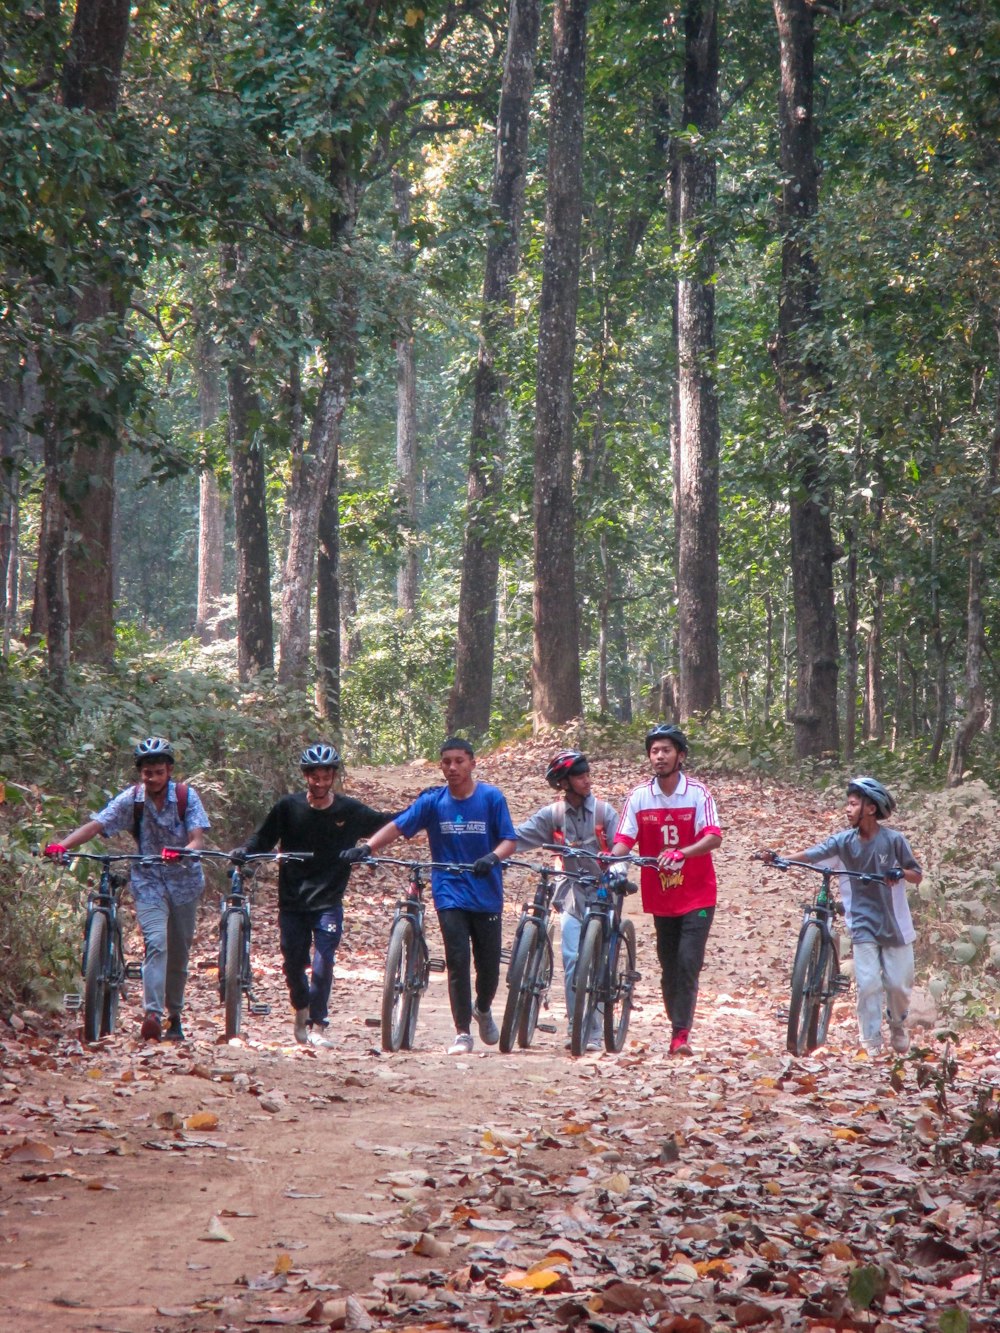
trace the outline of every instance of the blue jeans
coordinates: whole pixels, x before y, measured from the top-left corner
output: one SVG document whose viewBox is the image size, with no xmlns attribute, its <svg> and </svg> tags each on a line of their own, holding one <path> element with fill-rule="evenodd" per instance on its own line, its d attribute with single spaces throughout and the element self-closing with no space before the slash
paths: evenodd
<svg viewBox="0 0 1000 1333">
<path fill-rule="evenodd" d="M 167 898 L 135 901 L 135 911 L 144 940 L 145 954 L 142 972 L 145 1010 L 160 1015 L 179 1016 L 183 1008 L 189 956 L 195 930 L 199 899 L 176 905 Z"/>
<path fill-rule="evenodd" d="M 327 1025 L 329 1000 L 333 981 L 335 954 L 343 934 L 343 905 L 338 904 L 330 908 L 301 912 L 279 911 L 280 944 L 292 1008 L 297 1010 L 308 1008 L 310 1023 L 320 1026 Z M 307 977 L 311 951 L 311 977 Z"/>
<path fill-rule="evenodd" d="M 560 943 L 563 968 L 568 1027 L 572 1031 L 576 992 L 575 979 L 578 961 L 583 921 L 565 910 L 560 916 Z M 602 1030 L 603 1016 L 603 1005 L 599 1005 L 595 1011 L 591 1033 L 587 1039 L 599 1039 Z"/>
</svg>

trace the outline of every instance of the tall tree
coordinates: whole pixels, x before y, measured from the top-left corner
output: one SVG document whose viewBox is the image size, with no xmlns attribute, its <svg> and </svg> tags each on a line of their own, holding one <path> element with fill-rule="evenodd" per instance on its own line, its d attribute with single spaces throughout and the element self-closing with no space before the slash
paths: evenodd
<svg viewBox="0 0 1000 1333">
<path fill-rule="evenodd" d="M 838 644 L 832 569 L 840 554 L 833 541 L 826 469 L 827 434 L 819 413 L 826 386 L 824 368 L 809 347 L 809 335 L 817 330 L 821 319 L 819 277 L 808 229 L 818 212 L 818 173 L 815 150 L 814 93 L 814 6 L 807 0 L 773 0 L 780 46 L 779 127 L 782 176 L 781 204 L 782 260 L 777 335 L 773 349 L 779 399 L 789 450 L 791 563 L 796 626 L 796 697 L 794 711 L 795 752 L 801 758 L 839 753 L 837 702 Z"/>
<path fill-rule="evenodd" d="M 523 215 L 530 104 L 534 85 L 534 66 L 540 29 L 539 0 L 510 0 L 507 43 L 497 122 L 491 204 L 493 222 L 486 250 L 478 360 L 474 390 L 454 681 L 447 706 L 447 730 L 481 736 L 488 732 L 492 694 L 500 548 L 498 504 L 501 492 L 507 419 L 505 385 L 497 363 L 504 334 L 513 324 L 514 279 L 519 262 L 521 221 Z"/>
<path fill-rule="evenodd" d="M 549 126 L 546 210 L 539 321 L 534 462 L 534 566 L 532 692 L 533 720 L 536 727 L 561 723 L 582 713 L 579 655 L 579 630 L 575 572 L 573 368 L 579 286 L 587 0 L 555 0 L 553 16 L 552 74 Z"/>
<path fill-rule="evenodd" d="M 217 475 L 210 463 L 205 462 L 199 473 L 198 573 L 195 631 L 202 643 L 209 643 L 219 638 L 218 612 L 221 595 L 224 557 L 224 509 Z M 202 336 L 196 342 L 197 364 L 195 368 L 198 398 L 199 424 L 203 440 L 218 422 L 220 399 L 220 371 L 216 349 L 211 337 Z"/>
<path fill-rule="evenodd" d="M 397 481 L 402 509 L 404 539 L 397 576 L 397 606 L 411 618 L 416 610 L 418 585 L 417 510 L 417 458 L 418 446 L 417 423 L 416 367 L 413 313 L 410 300 L 404 296 L 398 316 L 395 344 L 397 397 L 396 450 Z M 400 169 L 391 172 L 397 231 L 395 249 L 401 270 L 407 274 L 412 270 L 413 247 L 409 232 L 411 225 L 410 188 L 408 179 Z"/>
<path fill-rule="evenodd" d="M 715 149 L 711 139 L 719 124 L 718 88 L 719 66 L 717 6 L 715 0 L 687 0 L 684 13 L 685 47 L 683 126 L 688 140 L 679 151 L 679 226 L 682 270 L 678 282 L 677 316 L 678 348 L 679 463 L 677 493 L 678 566 L 677 577 L 679 671 L 679 711 L 682 719 L 718 707 L 720 700 L 718 645 L 719 520 L 719 415 L 715 361 L 715 247 L 708 215 L 716 203 Z"/>
</svg>

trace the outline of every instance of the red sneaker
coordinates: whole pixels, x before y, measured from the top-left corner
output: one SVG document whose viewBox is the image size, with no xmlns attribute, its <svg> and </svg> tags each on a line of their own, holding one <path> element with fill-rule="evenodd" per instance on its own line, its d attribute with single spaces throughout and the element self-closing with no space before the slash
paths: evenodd
<svg viewBox="0 0 1000 1333">
<path fill-rule="evenodd" d="M 148 1011 L 144 1018 L 140 1030 L 140 1036 L 142 1040 L 152 1040 L 159 1041 L 161 1038 L 161 1023 L 159 1015 L 152 1011 Z"/>
<path fill-rule="evenodd" d="M 674 1055 L 691 1055 L 692 1051 L 689 1042 L 689 1029 L 682 1029 L 675 1032 L 672 1037 L 669 1049 L 669 1054 Z"/>
</svg>

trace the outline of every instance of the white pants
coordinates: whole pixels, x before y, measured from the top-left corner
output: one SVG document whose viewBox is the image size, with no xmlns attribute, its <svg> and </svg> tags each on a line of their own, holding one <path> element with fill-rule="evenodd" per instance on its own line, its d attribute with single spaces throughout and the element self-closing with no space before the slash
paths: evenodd
<svg viewBox="0 0 1000 1333">
<path fill-rule="evenodd" d="M 891 1027 L 900 1027 L 905 1023 L 914 980 L 914 954 L 912 944 L 897 946 L 883 946 L 867 941 L 855 941 L 853 945 L 858 1019 L 861 1039 L 864 1044 L 880 1044 L 881 1038 L 882 1014 L 886 1010 Z"/>
</svg>

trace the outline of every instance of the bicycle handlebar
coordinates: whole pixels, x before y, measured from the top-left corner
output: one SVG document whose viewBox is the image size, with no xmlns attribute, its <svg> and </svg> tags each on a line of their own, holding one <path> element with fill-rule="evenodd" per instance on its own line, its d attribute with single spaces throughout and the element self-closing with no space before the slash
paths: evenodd
<svg viewBox="0 0 1000 1333">
<path fill-rule="evenodd" d="M 276 851 L 243 855 L 234 860 L 231 853 L 213 849 L 163 848 L 179 856 L 194 859 L 208 858 L 227 861 L 237 865 L 266 862 L 305 861 L 312 859 L 314 854 L 310 852 L 296 852 Z"/>
<path fill-rule="evenodd" d="M 369 856 L 352 864 L 358 867 L 383 865 L 410 869 L 415 868 L 427 871 L 440 870 L 460 873 L 472 870 L 472 864 L 452 863 L 442 863 L 386 857 Z"/>
<path fill-rule="evenodd" d="M 512 858 L 508 858 L 501 862 L 501 870 L 508 867 L 523 869 L 538 875 L 557 876 L 561 878 L 581 882 L 596 882 L 595 877 L 565 871 L 549 865 L 524 861 Z"/>
<path fill-rule="evenodd" d="M 72 860 L 81 859 L 96 861 L 103 863 L 130 862 L 151 865 L 160 863 L 160 856 L 148 856 L 132 853 L 89 853 L 70 850 L 57 857 L 46 858 L 57 864 L 68 865 Z"/>
<path fill-rule="evenodd" d="M 854 871 L 843 868 L 819 866 L 809 862 L 785 858 L 776 855 L 772 857 L 759 853 L 753 853 L 750 859 L 758 860 L 777 869 L 784 871 L 791 868 L 808 870 L 828 878 L 834 875 L 844 875 L 864 883 L 875 883 L 886 886 L 893 881 L 885 875 Z"/>
<path fill-rule="evenodd" d="M 630 852 L 615 856 L 605 852 L 594 852 L 561 844 L 542 844 L 542 850 L 550 851 L 561 855 L 582 859 L 588 859 L 610 868 L 617 866 L 659 867 L 658 857 L 642 856 Z"/>
</svg>

